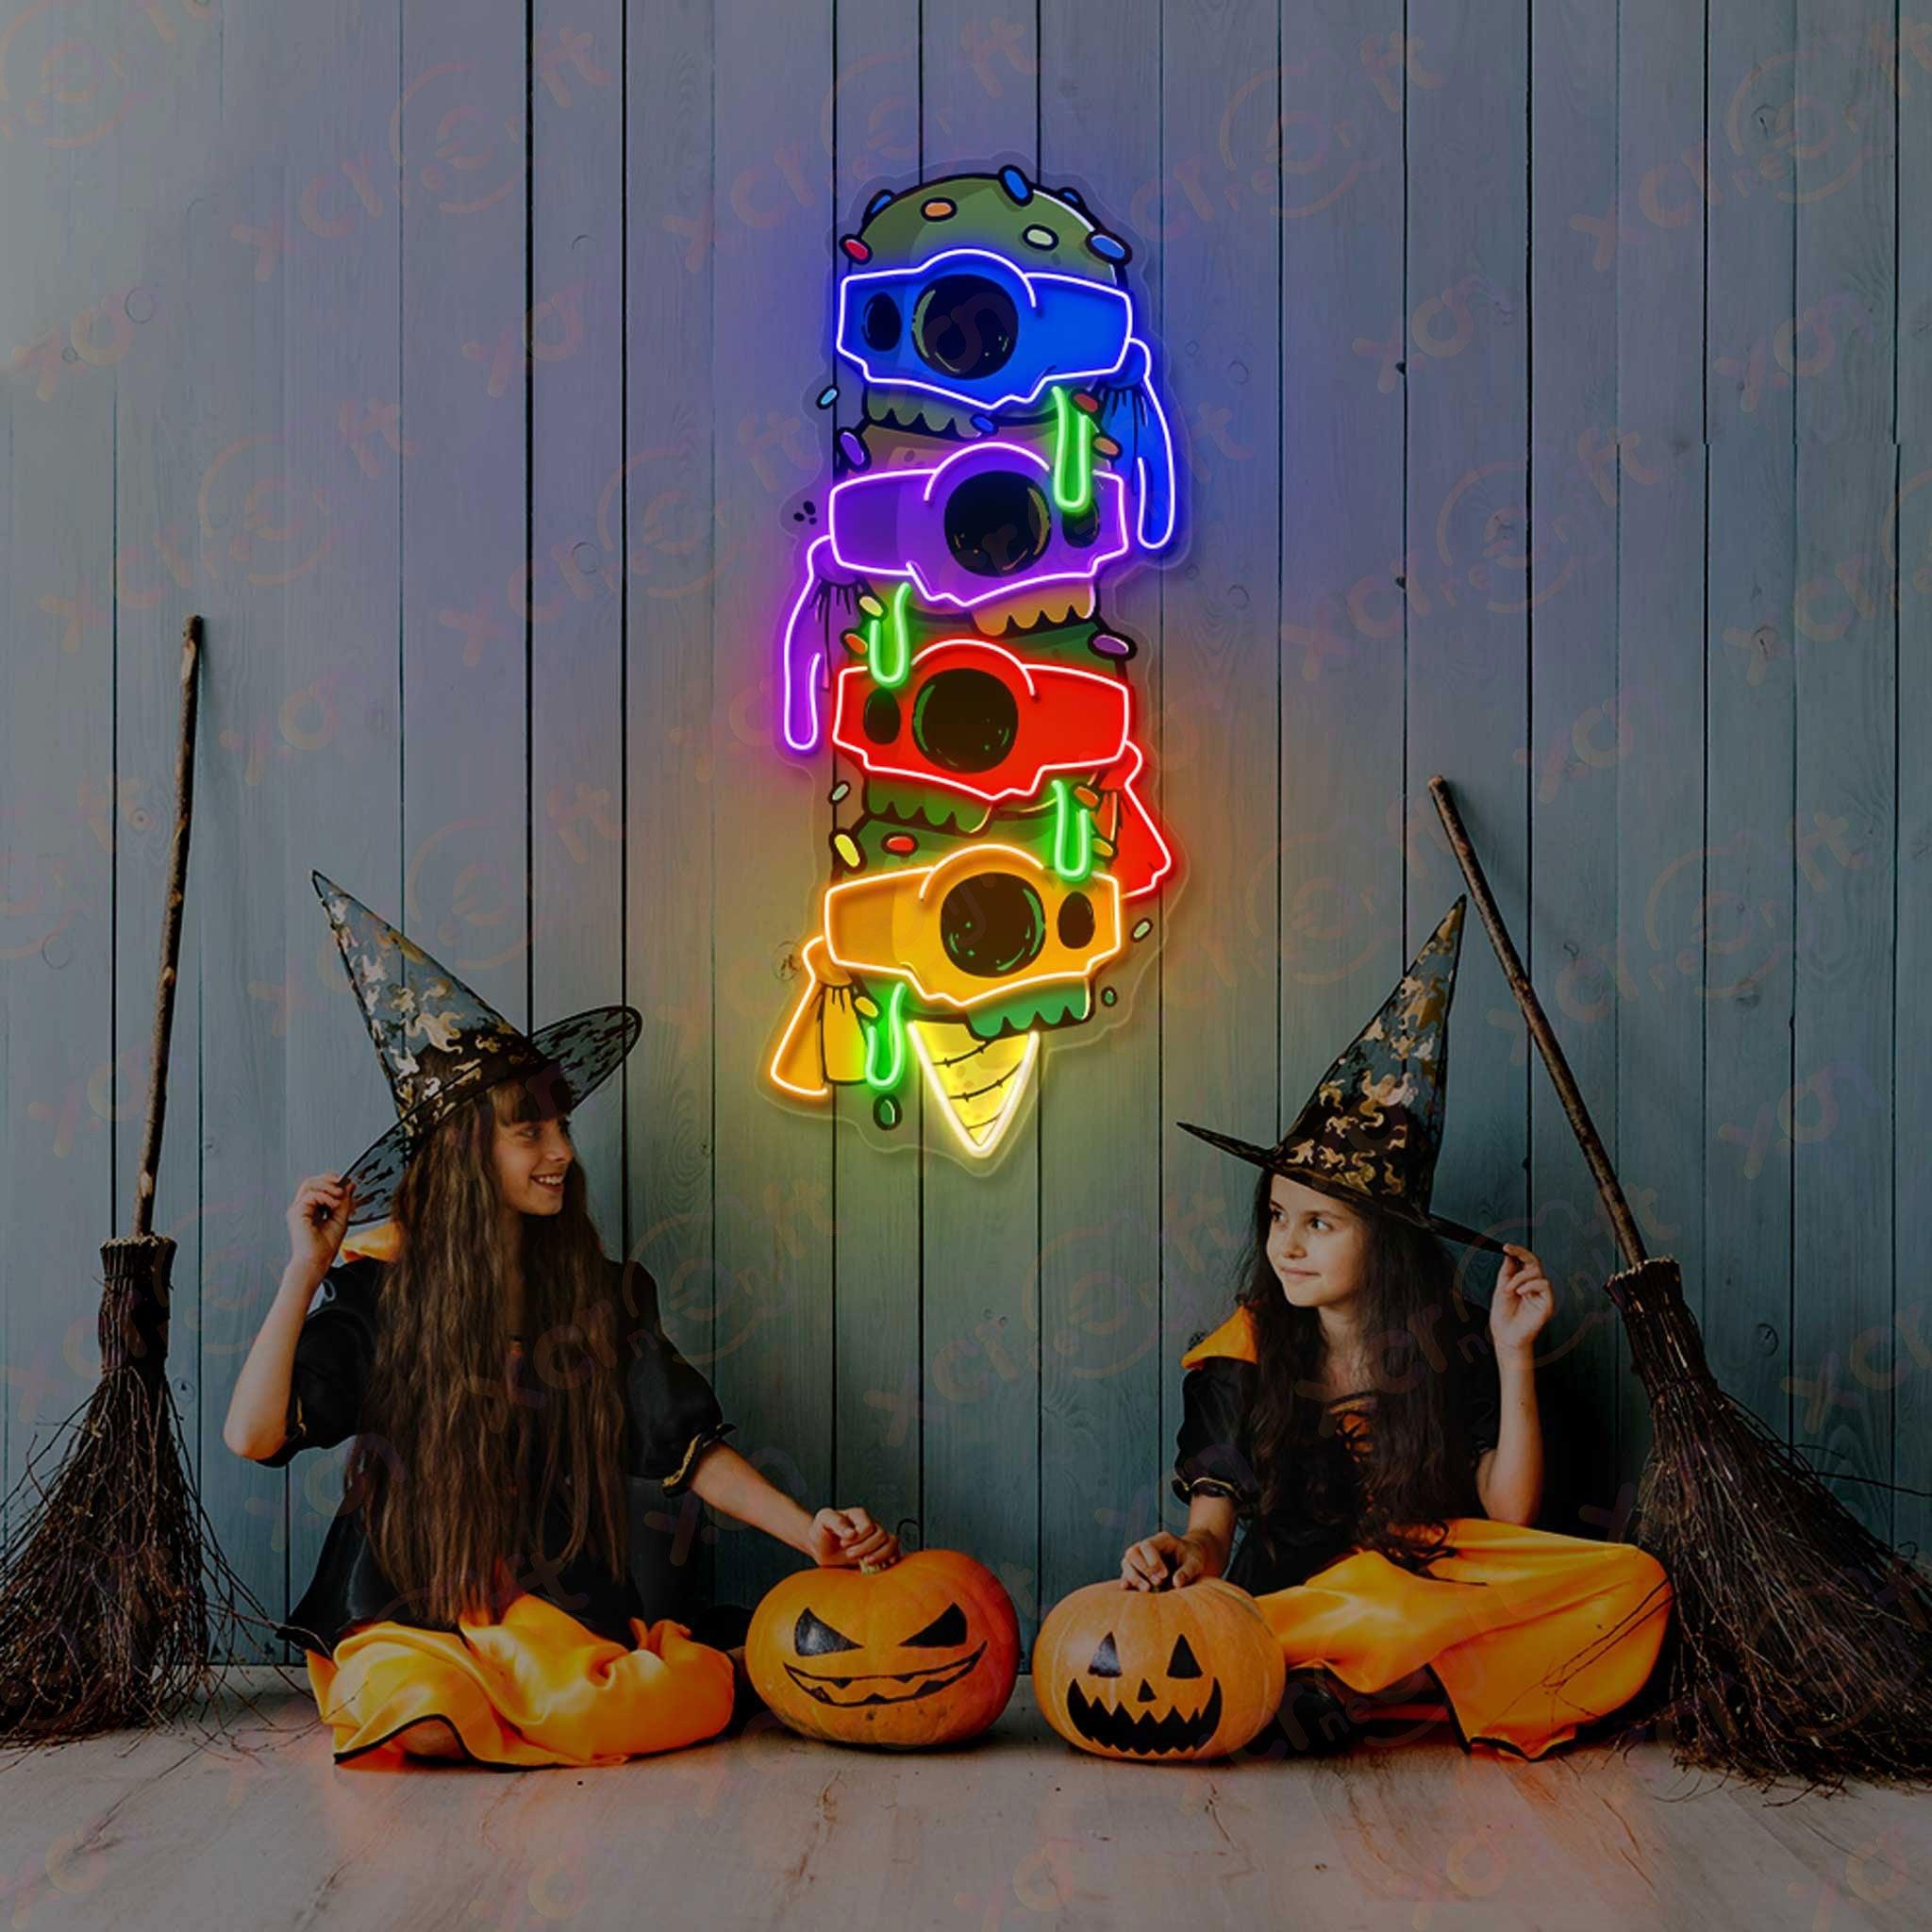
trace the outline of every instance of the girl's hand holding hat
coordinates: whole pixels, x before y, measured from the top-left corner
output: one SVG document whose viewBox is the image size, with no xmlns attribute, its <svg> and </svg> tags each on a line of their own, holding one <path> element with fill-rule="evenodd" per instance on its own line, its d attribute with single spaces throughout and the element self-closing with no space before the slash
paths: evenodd
<svg viewBox="0 0 1932 1932">
<path fill-rule="evenodd" d="M 285 1218 L 291 1238 L 291 1263 L 311 1270 L 318 1281 L 332 1264 L 346 1234 L 355 1199 L 353 1186 L 337 1173 L 308 1176 L 300 1183 Z"/>
<path fill-rule="evenodd" d="M 1498 1356 L 1528 1356 L 1535 1340 L 1554 1311 L 1554 1291 L 1536 1255 L 1524 1247 L 1506 1243 L 1506 1255 L 1490 1309 L 1490 1332 Z"/>
</svg>

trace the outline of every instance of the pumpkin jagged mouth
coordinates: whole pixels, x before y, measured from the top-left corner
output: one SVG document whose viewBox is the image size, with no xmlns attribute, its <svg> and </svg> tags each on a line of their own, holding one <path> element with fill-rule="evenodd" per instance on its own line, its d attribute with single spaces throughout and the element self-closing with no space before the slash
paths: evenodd
<svg viewBox="0 0 1932 1932">
<path fill-rule="evenodd" d="M 1124 1706 L 1110 1707 L 1086 1697 L 1076 1682 L 1069 1685 L 1067 1698 L 1069 1720 L 1083 1738 L 1107 1749 L 1149 1756 L 1200 1748 L 1210 1740 L 1221 1724 L 1222 1698 L 1218 1678 L 1204 1707 L 1191 1717 L 1174 1708 L 1156 1719 L 1150 1711 L 1132 1716 Z"/>
<path fill-rule="evenodd" d="M 788 1661 L 784 1668 L 796 1685 L 820 1703 L 845 1709 L 911 1701 L 935 1693 L 961 1680 L 977 1664 L 985 1650 L 984 1642 L 969 1656 L 942 1665 L 907 1672 L 824 1675 L 804 1672 Z M 866 1688 L 852 1695 L 855 1687 L 907 1686 L 894 1691 L 888 1688 Z"/>
</svg>

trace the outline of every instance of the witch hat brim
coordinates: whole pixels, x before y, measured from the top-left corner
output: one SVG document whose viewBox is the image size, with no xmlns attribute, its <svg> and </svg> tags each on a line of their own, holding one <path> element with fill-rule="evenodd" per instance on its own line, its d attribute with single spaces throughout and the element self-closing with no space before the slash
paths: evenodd
<svg viewBox="0 0 1932 1932">
<path fill-rule="evenodd" d="M 1285 1161 L 1277 1149 L 1259 1146 L 1191 1123 L 1177 1122 L 1178 1126 L 1208 1143 L 1245 1161 L 1310 1187 L 1361 1211 L 1382 1213 L 1471 1247 L 1506 1255 L 1506 1246 L 1497 1239 L 1431 1211 L 1419 1212 L 1404 1203 L 1388 1198 L 1371 1198 L 1359 1191 L 1333 1181 L 1309 1168 Z"/>
<path fill-rule="evenodd" d="M 523 1078 L 541 1090 L 556 1112 L 573 1110 L 608 1078 L 641 1036 L 641 1014 L 625 1004 L 581 1010 L 526 1036 L 452 973 L 354 896 L 316 871 L 310 880 L 328 915 L 350 982 L 396 1104 L 397 1121 L 351 1163 L 343 1177 L 356 1191 L 351 1226 L 380 1218 L 391 1208 L 396 1186 L 420 1140 L 443 1119 L 506 1079 Z"/>
<path fill-rule="evenodd" d="M 641 1036 L 642 1024 L 639 1010 L 623 1005 L 589 1009 L 553 1024 L 527 1037 L 532 1054 L 506 1059 L 495 1068 L 485 1063 L 465 1093 L 481 1093 L 497 1081 L 523 1073 L 539 1079 L 553 1067 L 560 1077 L 556 1109 L 562 1113 L 580 1104 L 613 1074 Z M 394 1191 L 418 1139 L 451 1110 L 448 1097 L 435 1096 L 418 1103 L 363 1152 L 343 1174 L 357 1195 L 350 1226 L 388 1216 L 393 1205 Z"/>
</svg>

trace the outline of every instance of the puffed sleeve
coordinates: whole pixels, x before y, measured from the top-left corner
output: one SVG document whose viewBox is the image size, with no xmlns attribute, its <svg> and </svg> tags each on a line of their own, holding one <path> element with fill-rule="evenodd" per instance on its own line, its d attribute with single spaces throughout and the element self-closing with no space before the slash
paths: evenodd
<svg viewBox="0 0 1932 1932">
<path fill-rule="evenodd" d="M 1231 1357 L 1209 1357 L 1189 1370 L 1183 1380 L 1183 1418 L 1178 1431 L 1173 1490 L 1183 1502 L 1198 1492 L 1224 1496 L 1235 1502 L 1241 1513 L 1252 1509 L 1260 1489 L 1247 1453 L 1246 1421 L 1255 1390 L 1257 1371 L 1253 1364 Z"/>
<path fill-rule="evenodd" d="M 284 1441 L 274 1453 L 258 1459 L 267 1467 L 284 1467 L 301 1449 L 332 1447 L 357 1431 L 375 1357 L 381 1263 L 364 1259 L 343 1262 L 331 1269 L 321 1283 L 298 1336 L 292 1366 Z"/>
<path fill-rule="evenodd" d="M 659 1481 L 669 1495 L 686 1488 L 706 1450 L 736 1427 L 724 1420 L 719 1402 L 705 1376 L 680 1355 L 664 1331 L 658 1310 L 657 1285 L 646 1270 L 632 1262 L 625 1271 L 625 1305 L 631 1318 L 627 1369 L 627 1474 Z"/>
</svg>

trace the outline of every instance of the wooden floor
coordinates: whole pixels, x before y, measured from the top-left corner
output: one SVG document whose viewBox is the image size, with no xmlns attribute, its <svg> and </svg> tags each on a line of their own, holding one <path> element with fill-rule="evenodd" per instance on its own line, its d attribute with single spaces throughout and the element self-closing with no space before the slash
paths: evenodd
<svg viewBox="0 0 1932 1932">
<path fill-rule="evenodd" d="M 601 1928 L 1144 1926 L 1174 1932 L 1291 1923 L 1331 1927 L 1665 1926 L 1923 1927 L 1932 1857 L 1932 1805 L 1881 1789 L 1779 1803 L 1674 1772 L 1662 1749 L 1575 1751 L 1537 1764 L 1464 1757 L 1449 1740 L 1361 1748 L 1344 1759 L 1163 1769 L 1095 1760 L 1068 1750 L 1042 1725 L 1024 1682 L 1000 1725 L 974 1748 L 944 1756 L 890 1757 L 811 1744 L 759 1723 L 737 1740 L 607 1770 L 501 1774 L 458 1767 L 336 1768 L 307 1697 L 260 1671 L 235 1674 L 257 1706 L 212 1740 L 187 1729 L 19 1757 L 0 1766 L 0 1928 L 50 1932 L 68 1927 L 400 1927 L 496 1932 L 560 1924 Z"/>
</svg>

